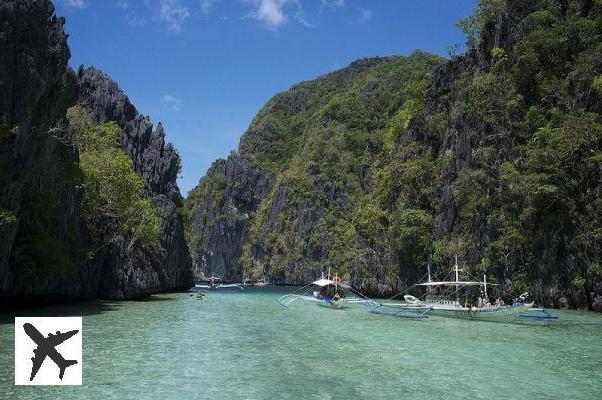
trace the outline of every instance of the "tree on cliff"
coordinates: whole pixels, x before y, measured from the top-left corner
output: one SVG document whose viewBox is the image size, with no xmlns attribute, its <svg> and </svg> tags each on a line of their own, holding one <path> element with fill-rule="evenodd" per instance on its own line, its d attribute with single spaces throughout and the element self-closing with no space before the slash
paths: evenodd
<svg viewBox="0 0 602 400">
<path fill-rule="evenodd" d="M 128 250 L 137 241 L 144 245 L 156 248 L 160 245 L 161 228 L 157 210 L 151 204 L 148 198 L 142 197 L 143 185 L 141 178 L 135 173 L 132 160 L 121 148 L 118 141 L 119 127 L 113 122 L 94 124 L 82 107 L 74 106 L 67 111 L 67 117 L 75 132 L 75 140 L 80 156 L 79 166 L 83 176 L 81 187 L 83 191 L 82 209 L 92 234 L 102 234 L 104 224 L 95 223 L 101 220 L 115 221 L 123 232 L 129 234 L 131 238 Z M 104 237 L 105 244 L 113 239 Z"/>
</svg>

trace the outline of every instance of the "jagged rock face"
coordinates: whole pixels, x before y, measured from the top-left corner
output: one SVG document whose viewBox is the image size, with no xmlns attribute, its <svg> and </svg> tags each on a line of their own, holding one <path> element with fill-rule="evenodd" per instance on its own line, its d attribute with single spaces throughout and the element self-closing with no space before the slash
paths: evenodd
<svg viewBox="0 0 602 400">
<path fill-rule="evenodd" d="M 165 135 L 162 125 L 158 124 L 155 130 L 148 117 L 141 116 L 128 98 L 108 76 L 91 67 L 86 69 L 80 68 L 77 73 L 78 101 L 88 109 L 93 119 L 99 123 L 115 120 L 121 129 L 120 141 L 125 151 L 129 153 L 134 161 L 135 170 L 141 177 L 145 186 L 146 195 L 150 197 L 154 205 L 161 210 L 163 232 L 162 243 L 165 252 L 158 255 L 161 268 L 154 268 L 160 271 L 162 267 L 165 273 L 158 272 L 159 289 L 183 288 L 191 282 L 190 261 L 181 218 L 177 213 L 177 209 L 182 206 L 182 199 L 176 181 L 181 161 L 174 147 L 165 142 Z M 136 262 L 130 264 L 135 268 Z"/>
<path fill-rule="evenodd" d="M 86 69 L 80 68 L 77 73 L 78 89 L 79 96 L 78 101 L 90 111 L 92 117 L 99 123 L 115 120 L 122 129 L 120 140 L 123 147 L 131 156 L 134 161 L 136 171 L 142 178 L 148 192 L 162 194 L 169 197 L 179 207 L 182 201 L 176 181 L 180 163 L 179 157 L 172 145 L 165 143 L 165 134 L 161 123 L 153 130 L 153 126 L 148 117 L 142 116 L 136 109 L 114 81 L 97 69 L 91 67 Z"/>
<path fill-rule="evenodd" d="M 249 222 L 249 216 L 256 211 L 260 203 L 270 192 L 274 179 L 274 174 L 267 170 L 252 166 L 248 160 L 232 155 L 225 160 L 216 160 L 198 185 L 204 193 L 195 209 L 191 226 L 192 252 L 194 271 L 197 277 L 215 274 L 229 280 L 239 281 L 244 273 L 240 262 L 242 247 L 246 241 L 246 234 Z"/>
<path fill-rule="evenodd" d="M 64 19 L 55 17 L 51 1 L 19 0 L 0 2 L 0 295 L 4 302 L 57 301 L 93 298 L 111 298 L 120 299 L 144 296 L 158 291 L 189 287 L 192 282 L 189 257 L 183 234 L 182 222 L 176 211 L 181 203 L 176 177 L 180 161 L 173 147 L 165 143 L 163 130 L 160 124 L 154 132 L 148 118 L 143 118 L 109 78 L 94 69 L 82 70 L 77 77 L 67 64 L 70 55 L 63 29 Z M 121 237 L 109 246 L 93 242 L 86 230 L 80 212 L 80 193 L 77 188 L 81 180 L 77 151 L 72 145 L 65 119 L 66 108 L 83 101 L 97 121 L 116 120 L 122 129 L 121 142 L 134 160 L 136 171 L 144 181 L 146 194 L 161 211 L 163 231 L 162 251 L 150 251 L 135 247 L 128 249 L 128 238 Z M 98 252 L 92 261 L 87 258 L 90 251 Z M 104 229 L 118 229 L 107 225 Z"/>
</svg>

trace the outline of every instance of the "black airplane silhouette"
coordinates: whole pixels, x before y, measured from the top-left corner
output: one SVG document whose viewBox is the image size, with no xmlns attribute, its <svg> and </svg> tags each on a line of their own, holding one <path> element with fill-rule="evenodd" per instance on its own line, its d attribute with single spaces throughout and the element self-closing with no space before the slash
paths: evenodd
<svg viewBox="0 0 602 400">
<path fill-rule="evenodd" d="M 62 380 L 66 368 L 71 365 L 77 364 L 77 360 L 67 360 L 54 348 L 80 331 L 78 329 L 63 333 L 57 330 L 56 335 L 49 333 L 46 339 L 31 323 L 25 323 L 23 327 L 26 333 L 38 346 L 37 348 L 33 350 L 35 356 L 31 358 L 33 364 L 30 379 L 31 382 L 37 373 L 46 357 L 49 356 L 60 369 L 59 378 Z"/>
</svg>

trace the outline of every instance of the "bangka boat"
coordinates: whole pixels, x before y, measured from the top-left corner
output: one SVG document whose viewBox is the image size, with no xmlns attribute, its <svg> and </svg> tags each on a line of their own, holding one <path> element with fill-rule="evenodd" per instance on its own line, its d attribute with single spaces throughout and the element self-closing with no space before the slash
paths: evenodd
<svg viewBox="0 0 602 400">
<path fill-rule="evenodd" d="M 298 300 L 313 302 L 322 306 L 338 309 L 346 307 L 355 304 L 372 305 L 377 306 L 377 303 L 370 299 L 348 284 L 342 281 L 338 274 L 331 278 L 330 273 L 325 277 L 323 273 L 321 278 L 299 289 L 292 293 L 281 296 L 277 301 L 281 305 L 286 308 L 292 303 Z"/>
<path fill-rule="evenodd" d="M 244 290 L 243 284 L 237 283 L 224 283 L 222 279 L 213 275 L 206 279 L 207 284 L 196 284 L 195 287 L 198 290 Z"/>
<path fill-rule="evenodd" d="M 414 285 L 426 288 L 426 295 L 423 300 L 406 293 L 403 301 L 399 303 L 387 303 L 388 307 L 399 307 L 407 311 L 414 307 L 426 307 L 430 309 L 428 314 L 436 316 L 491 321 L 506 321 L 519 318 L 530 319 L 554 319 L 556 318 L 543 309 L 533 309 L 534 302 L 526 303 L 528 293 L 524 293 L 514 300 L 512 305 L 506 305 L 499 297 L 493 304 L 488 301 L 488 286 L 485 273 L 482 281 L 474 280 L 461 280 L 459 275 L 462 270 L 458 267 L 457 256 L 453 270 L 456 279 L 449 281 L 431 281 L 430 266 L 428 273 L 428 280 Z M 467 298 L 461 305 L 460 292 L 471 287 L 477 287 L 481 290 L 477 302 L 473 306 Z"/>
</svg>

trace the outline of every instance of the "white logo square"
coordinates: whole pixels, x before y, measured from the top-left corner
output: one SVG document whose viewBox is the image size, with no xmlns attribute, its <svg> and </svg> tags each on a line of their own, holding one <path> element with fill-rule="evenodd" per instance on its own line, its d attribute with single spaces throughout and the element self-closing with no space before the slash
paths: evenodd
<svg viewBox="0 0 602 400">
<path fill-rule="evenodd" d="M 82 385 L 82 317 L 15 317 L 15 385 Z"/>
</svg>

